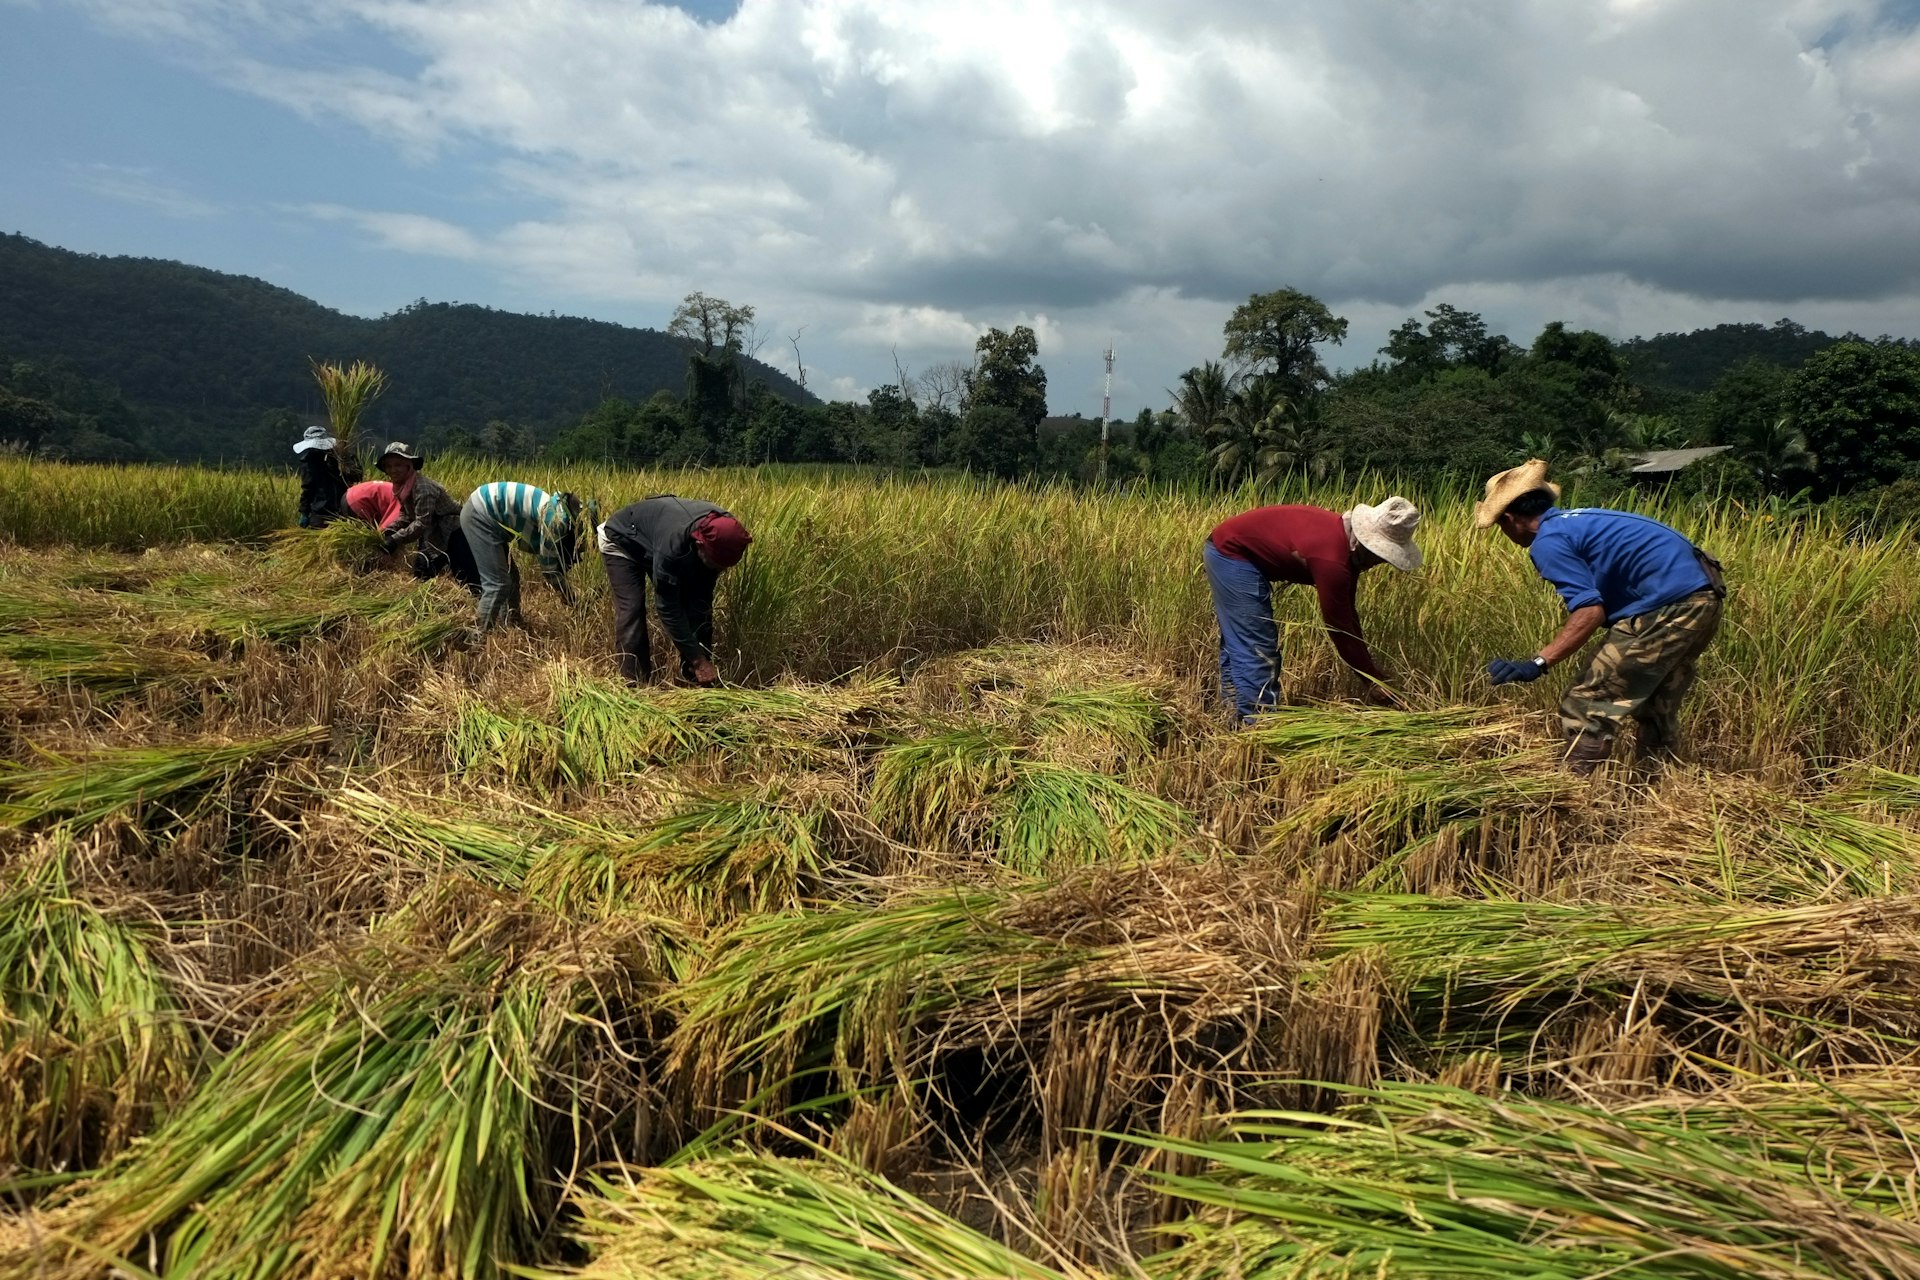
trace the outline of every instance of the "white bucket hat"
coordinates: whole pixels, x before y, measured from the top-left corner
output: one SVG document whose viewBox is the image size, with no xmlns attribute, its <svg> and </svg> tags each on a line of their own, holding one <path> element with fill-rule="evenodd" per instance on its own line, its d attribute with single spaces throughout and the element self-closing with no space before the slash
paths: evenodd
<svg viewBox="0 0 1920 1280">
<path fill-rule="evenodd" d="M 1403 571 L 1414 571 L 1423 563 L 1423 554 L 1413 540 L 1421 516 L 1414 504 L 1401 496 L 1390 496 L 1377 506 L 1359 504 L 1346 513 L 1353 537 L 1363 546 L 1387 563 Z"/>
<path fill-rule="evenodd" d="M 315 449 L 333 449 L 337 441 L 324 428 L 316 424 L 307 426 L 304 430 L 302 439 L 293 446 L 293 452 L 300 453 Z"/>
</svg>

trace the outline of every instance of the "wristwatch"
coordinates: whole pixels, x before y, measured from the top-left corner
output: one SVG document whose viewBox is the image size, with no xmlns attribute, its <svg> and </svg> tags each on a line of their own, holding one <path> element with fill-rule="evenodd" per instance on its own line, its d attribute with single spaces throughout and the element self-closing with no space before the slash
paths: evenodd
<svg viewBox="0 0 1920 1280">
<path fill-rule="evenodd" d="M 1551 664 L 1543 656 L 1536 654 L 1532 659 L 1533 662 L 1542 672 L 1549 668 Z"/>
</svg>

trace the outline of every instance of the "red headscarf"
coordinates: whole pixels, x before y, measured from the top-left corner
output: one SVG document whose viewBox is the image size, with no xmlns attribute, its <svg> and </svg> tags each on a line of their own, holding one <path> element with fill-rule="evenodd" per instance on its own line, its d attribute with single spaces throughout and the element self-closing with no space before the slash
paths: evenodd
<svg viewBox="0 0 1920 1280">
<path fill-rule="evenodd" d="M 705 554 L 705 559 L 716 568 L 729 568 L 740 560 L 752 538 L 741 523 L 730 514 L 710 513 L 694 523 L 691 529 L 692 539 Z"/>
</svg>

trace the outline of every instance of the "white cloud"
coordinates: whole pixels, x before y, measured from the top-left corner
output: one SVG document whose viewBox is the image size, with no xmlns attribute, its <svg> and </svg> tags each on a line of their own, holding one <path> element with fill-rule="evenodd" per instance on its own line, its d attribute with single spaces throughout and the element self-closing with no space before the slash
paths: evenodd
<svg viewBox="0 0 1920 1280">
<path fill-rule="evenodd" d="M 407 154 L 478 154 L 489 178 L 542 212 L 502 231 L 465 228 L 403 210 L 349 215 L 380 247 L 470 261 L 562 294 L 659 308 L 695 288 L 755 302 L 773 330 L 807 325 L 824 377 L 886 379 L 895 348 L 920 362 L 966 355 L 982 327 L 1034 323 L 1061 407 L 1084 407 L 1108 336 L 1122 341 L 1122 386 L 1157 405 L 1179 369 L 1219 352 L 1219 324 L 1250 293 L 1289 284 L 1319 294 L 1354 319 L 1354 340 L 1336 356 L 1363 362 L 1391 324 L 1440 298 L 1485 310 L 1522 340 L 1554 316 L 1624 334 L 1750 314 L 1914 314 L 1920 277 L 1920 40 L 1873 0 L 1440 0 L 1409 6 L 1324 0 L 985 0 L 975 5 L 903 5 L 886 0 L 747 0 L 729 22 L 703 25 L 670 6 L 599 0 L 319 0 L 293 10 L 264 0 L 76 0 L 113 28 L 187 50 L 230 82 L 304 113 L 346 118 Z"/>
<path fill-rule="evenodd" d="M 148 209 L 176 219 L 195 220 L 219 217 L 224 211 L 220 206 L 185 190 L 176 184 L 157 176 L 151 168 L 93 164 L 69 164 L 68 171 L 74 184 L 99 196 Z"/>
</svg>

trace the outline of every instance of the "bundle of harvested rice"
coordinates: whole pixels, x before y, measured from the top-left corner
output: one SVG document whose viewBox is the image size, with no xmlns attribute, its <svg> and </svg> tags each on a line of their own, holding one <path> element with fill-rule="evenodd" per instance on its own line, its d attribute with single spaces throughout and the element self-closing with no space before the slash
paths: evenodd
<svg viewBox="0 0 1920 1280">
<path fill-rule="evenodd" d="M 698 759 L 720 761 L 746 758 L 806 768 L 826 763 L 868 737 L 898 691 L 896 681 L 871 680 L 858 684 L 774 689 L 692 688 L 640 691 L 562 666 L 554 673 L 552 702 L 571 776 L 578 782 L 604 783 L 643 767 L 670 765 Z"/>
<path fill-rule="evenodd" d="M 624 1169 L 593 1178 L 592 1192 L 576 1199 L 581 1216 L 574 1233 L 591 1260 L 577 1270 L 542 1273 L 551 1280 L 566 1276 L 587 1280 L 745 1280 L 773 1275 L 828 1280 L 1094 1280 L 1093 1274 L 1071 1264 L 1043 1265 L 942 1214 L 883 1179 L 846 1163 L 822 1159 L 794 1160 L 735 1151 L 647 1170 Z"/>
<path fill-rule="evenodd" d="M 1363 952 L 1376 957 L 1402 1006 L 1400 1048 L 1415 1055 L 1450 1046 L 1507 1045 L 1523 1057 L 1548 1057 L 1578 1038 L 1584 1019 L 1597 1010 L 1624 1027 L 1668 1026 L 1670 1039 L 1658 1057 L 1699 1053 L 1724 1062 L 1729 1054 L 1759 1070 L 1772 1069 L 1777 1054 L 1793 1053 L 1804 1063 L 1894 1060 L 1920 1037 L 1920 898 L 1902 897 L 1778 909 L 1642 904 L 1624 907 L 1372 895 L 1335 903 L 1323 917 L 1321 943 L 1329 955 Z"/>
<path fill-rule="evenodd" d="M 149 828 L 187 819 L 201 807 L 212 802 L 243 776 L 267 772 L 291 758 L 308 753 L 327 742 L 330 734 L 324 725 L 269 738 L 237 742 L 196 742 L 106 750 L 70 759 L 42 752 L 48 763 L 0 765 L 0 828 L 58 824 L 77 831 L 121 813 L 140 810 Z"/>
<path fill-rule="evenodd" d="M 1033 756 L 1002 733 L 968 725 L 884 749 L 875 765 L 868 812 L 877 826 L 903 845 L 995 859 L 1017 872 L 1033 875 L 1103 860 L 1143 860 L 1176 851 L 1190 840 L 1198 826 L 1191 814 L 1167 800 L 1090 769 Z"/>
<path fill-rule="evenodd" d="M 646 1083 L 616 1040 L 646 1033 L 627 1024 L 644 1015 L 641 991 L 652 979 L 644 941 L 627 934 L 579 934 L 475 891 L 441 893 L 387 923 L 356 953 L 306 974 L 288 993 L 300 999 L 249 1038 L 165 1126 L 98 1176 L 63 1194 L 42 1221 L 55 1237 L 34 1274 L 55 1277 L 104 1276 L 114 1258 L 140 1259 L 158 1276 L 204 1280 L 285 1280 L 346 1275 L 485 1279 L 532 1258 L 558 1179 L 576 1158 L 645 1153 L 650 1119 Z M 622 1132 L 643 1145 L 592 1144 L 592 1135 Z"/>
<path fill-rule="evenodd" d="M 190 687 L 220 677 L 224 669 L 202 653 L 145 646 L 137 647 L 87 636 L 42 632 L 0 634 L 0 658 L 43 686 L 80 686 L 101 699 L 113 699 L 156 686 Z"/>
<path fill-rule="evenodd" d="M 338 519 L 316 529 L 290 529 L 278 531 L 271 538 L 275 559 L 303 574 L 318 574 L 341 570 L 357 574 L 368 573 L 379 567 L 388 556 L 379 529 L 359 519 Z"/>
<path fill-rule="evenodd" d="M 1352 1110 L 1337 1117 L 1268 1112 L 1235 1116 L 1230 1137 L 1212 1142 L 1142 1139 L 1149 1148 L 1211 1165 L 1196 1176 L 1163 1175 L 1167 1190 L 1203 1208 L 1172 1229 L 1185 1243 L 1145 1263 L 1148 1273 L 1165 1280 L 1333 1280 L 1365 1275 L 1528 1277 L 1574 1280 L 1597 1276 L 1801 1280 L 1817 1277 L 1920 1276 L 1920 1227 L 1911 1221 L 1910 1184 L 1917 1173 L 1913 1107 L 1890 1111 L 1832 1089 L 1786 1102 L 1794 1127 L 1783 1127 L 1766 1108 L 1741 1107 L 1715 1123 L 1711 1108 L 1641 1109 L 1623 1114 L 1515 1098 L 1496 1100 L 1444 1087 L 1396 1084 L 1358 1093 Z M 1862 1139 L 1831 1147 L 1820 1135 L 1851 1132 Z"/>
<path fill-rule="evenodd" d="M 200 1045 L 174 989 L 179 975 L 159 960 L 160 930 L 142 919 L 109 912 L 75 895 L 69 882 L 66 842 L 44 843 L 14 867 L 0 889 L 0 1169 L 52 1170 L 89 1168 L 117 1152 L 187 1090 L 199 1064 Z"/>
<path fill-rule="evenodd" d="M 1149 1060 L 1167 1071 L 1189 1051 L 1221 1068 L 1222 1087 L 1232 1087 L 1227 1062 L 1266 1052 L 1250 1035 L 1269 1002 L 1287 1003 L 1291 976 L 1242 945 L 1242 935 L 1196 920 L 1194 904 L 1161 902 L 1166 890 L 1141 874 L 1112 871 L 1113 882 L 1007 897 L 978 892 L 923 893 L 882 906 L 848 905 L 804 915 L 747 917 L 713 938 L 699 967 L 670 996 L 677 1018 L 669 1059 L 700 1101 L 725 1106 L 750 1097 L 772 1107 L 790 1095 L 795 1074 L 824 1069 L 837 1092 L 939 1080 L 949 1061 L 970 1055 L 975 1068 L 1013 1072 L 1022 1099 L 1044 1089 L 1050 1053 L 1072 1055 L 1093 1044 L 1116 1092 L 1144 1098 L 1167 1086 L 1132 1077 Z M 1108 1022 L 1118 1039 L 1102 1044 L 1096 1028 Z M 1265 907 L 1250 931 L 1269 937 Z"/>
</svg>

